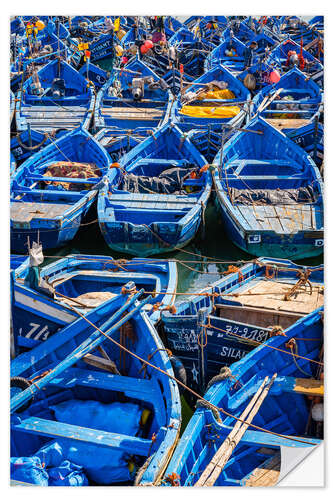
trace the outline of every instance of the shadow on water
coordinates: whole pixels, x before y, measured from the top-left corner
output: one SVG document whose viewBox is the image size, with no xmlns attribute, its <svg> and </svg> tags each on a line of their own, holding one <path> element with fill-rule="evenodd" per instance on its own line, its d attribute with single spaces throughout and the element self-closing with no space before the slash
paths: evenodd
<svg viewBox="0 0 333 500">
<path fill-rule="evenodd" d="M 235 246 L 228 237 L 219 216 L 211 201 L 206 208 L 205 216 L 204 239 L 202 235 L 202 227 L 199 231 L 195 239 L 182 250 L 153 256 L 152 259 L 173 259 L 177 260 L 178 276 L 178 292 L 192 292 L 200 290 L 221 277 L 223 272 L 227 270 L 228 266 L 233 263 L 241 265 L 245 261 L 253 259 L 253 257 Z M 100 231 L 98 223 L 81 227 L 74 240 L 68 245 L 60 249 L 46 252 L 44 254 L 61 257 L 70 254 L 82 253 L 111 256 L 116 259 L 123 258 L 130 259 L 131 256 L 113 251 L 107 245 Z M 306 265 L 319 265 L 323 263 L 322 256 L 297 262 Z M 55 260 L 45 258 L 45 264 Z"/>
</svg>

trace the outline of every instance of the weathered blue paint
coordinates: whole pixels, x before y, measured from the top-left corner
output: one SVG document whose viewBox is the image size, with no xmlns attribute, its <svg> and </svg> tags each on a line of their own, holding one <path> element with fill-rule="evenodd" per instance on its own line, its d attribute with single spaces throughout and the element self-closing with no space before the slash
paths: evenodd
<svg viewBox="0 0 333 500">
<path fill-rule="evenodd" d="M 211 190 L 211 175 L 209 171 L 204 171 L 199 179 L 190 179 L 185 181 L 184 186 L 199 187 L 194 192 L 184 195 L 145 193 L 132 193 L 116 189 L 101 189 L 98 200 L 98 215 L 101 231 L 108 245 L 115 250 L 140 256 L 146 256 L 171 251 L 178 247 L 185 246 L 196 234 L 201 223 Z M 123 171 L 140 175 L 158 176 L 162 171 L 176 166 L 201 168 L 206 164 L 206 160 L 176 126 L 166 124 L 124 156 L 120 162 L 121 171 L 117 170 L 119 178 L 123 175 Z"/>
<path fill-rule="evenodd" d="M 317 365 L 298 357 L 297 366 L 289 351 L 283 352 L 271 349 L 267 346 L 275 347 L 286 351 L 285 343 L 291 338 L 297 338 L 298 354 L 313 360 L 318 360 L 323 332 L 322 309 L 319 309 L 298 321 L 285 332 L 287 337 L 279 336 L 271 338 L 230 367 L 234 379 L 229 379 L 213 384 L 205 395 L 205 399 L 235 416 L 239 417 L 266 376 L 279 375 L 254 419 L 253 424 L 277 433 L 298 438 L 304 442 L 295 441 L 263 432 L 249 427 L 215 483 L 216 486 L 241 486 L 256 468 L 261 466 L 268 457 L 262 451 L 263 446 L 274 451 L 281 446 L 296 447 L 313 446 L 320 443 L 320 440 L 304 436 L 308 420 L 309 408 L 307 397 L 290 390 L 290 377 L 304 377 L 304 373 L 299 370 L 298 366 L 311 377 L 316 378 Z M 217 422 L 210 409 L 198 408 L 191 419 L 178 445 L 167 469 L 162 484 L 168 485 L 167 477 L 174 473 L 180 477 L 179 481 L 181 486 L 190 486 L 196 483 L 203 471 L 236 423 L 234 419 L 220 412 L 222 423 Z M 240 383 L 235 385 L 235 379 Z"/>
</svg>

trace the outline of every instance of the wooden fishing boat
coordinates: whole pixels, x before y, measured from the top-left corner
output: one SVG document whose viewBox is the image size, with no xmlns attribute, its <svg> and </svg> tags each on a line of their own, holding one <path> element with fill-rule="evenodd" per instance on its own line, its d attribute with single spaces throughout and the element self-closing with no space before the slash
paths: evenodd
<svg viewBox="0 0 333 500">
<path fill-rule="evenodd" d="M 319 360 L 323 336 L 322 308 L 299 320 L 285 332 L 285 336 L 274 336 L 212 380 L 205 394 L 205 402 L 197 408 L 179 442 L 162 481 L 163 485 L 200 486 L 273 486 L 278 481 L 285 449 L 312 447 L 320 443 L 322 436 L 318 425 L 309 426 L 310 417 L 313 407 L 307 396 L 323 396 L 323 382 L 320 378 L 321 367 L 313 362 Z M 251 422 L 260 428 L 241 426 L 232 416 Z M 229 434 L 233 441 L 233 446 L 221 446 Z M 261 398 L 259 395 L 265 380 L 266 385 Z M 252 406 L 251 418 L 247 417 Z M 221 413 L 215 408 L 222 408 Z"/>
<path fill-rule="evenodd" d="M 319 86 L 297 68 L 293 68 L 282 76 L 278 83 L 266 87 L 253 98 L 253 114 L 259 113 L 269 123 L 278 129 L 285 133 L 292 132 L 299 128 L 308 125 L 312 122 L 321 117 L 323 110 L 323 93 Z"/>
<path fill-rule="evenodd" d="M 299 146 L 304 149 L 307 153 L 313 160 L 318 168 L 321 169 L 323 165 L 324 159 L 324 132 L 323 125 L 315 119 L 309 123 L 295 129 L 291 129 L 284 131 L 289 138 Z"/>
<path fill-rule="evenodd" d="M 88 128 L 91 120 L 95 102 L 95 97 L 85 78 L 66 62 L 54 60 L 35 73 L 24 83 L 22 91 L 18 91 L 16 107 L 16 125 L 19 132 L 27 129 L 29 123 L 31 128 L 46 132 L 59 129 L 72 129 L 80 125 L 84 128 Z"/>
<path fill-rule="evenodd" d="M 240 126 L 244 120 L 248 111 L 250 97 L 250 93 L 238 79 L 234 77 L 228 69 L 219 64 L 188 85 L 186 91 L 181 92 L 171 109 L 171 119 L 181 130 L 188 131 L 196 128 L 213 129 L 221 130 L 222 125 L 226 125 L 229 129 Z"/>
<path fill-rule="evenodd" d="M 42 148 L 47 145 L 51 143 L 51 139 L 49 137 L 47 133 L 40 132 L 40 131 L 29 128 L 22 132 L 16 134 L 11 138 L 10 145 L 10 149 L 19 167 L 19 165 L 24 161 L 32 155 L 38 152 Z"/>
<path fill-rule="evenodd" d="M 256 34 L 244 21 L 237 21 L 229 24 L 222 33 L 221 39 L 220 40 L 220 44 L 224 39 L 228 39 L 233 36 L 234 36 L 243 43 L 246 44 L 254 38 Z"/>
<path fill-rule="evenodd" d="M 10 127 L 12 124 L 15 113 L 15 95 L 10 89 Z"/>
<path fill-rule="evenodd" d="M 198 29 L 200 33 L 202 38 L 212 43 L 216 46 L 220 43 L 221 36 L 228 24 L 228 19 L 224 16 L 205 16 L 199 21 L 198 25 Z"/>
<path fill-rule="evenodd" d="M 245 85 L 246 81 L 245 79 L 248 74 L 252 74 L 255 79 L 255 88 L 252 90 L 253 94 L 256 94 L 268 86 L 272 85 L 270 78 L 271 71 L 275 69 L 271 64 L 267 64 L 261 60 L 254 64 L 249 68 L 243 71 L 237 75 L 237 79 L 238 79 Z"/>
<path fill-rule="evenodd" d="M 202 222 L 211 189 L 211 175 L 205 159 L 175 125 L 166 124 L 151 136 L 140 143 L 120 160 L 119 168 L 111 170 L 112 174 L 116 169 L 118 177 L 118 186 L 102 189 L 98 201 L 98 218 L 101 231 L 108 245 L 115 250 L 140 256 L 146 256 L 167 252 L 186 245 L 196 234 Z"/>
<path fill-rule="evenodd" d="M 10 175 L 11 177 L 14 173 L 16 169 L 17 165 L 16 159 L 12 152 L 10 152 Z"/>
<path fill-rule="evenodd" d="M 235 37 L 230 37 L 221 42 L 207 57 L 205 63 L 205 70 L 207 71 L 213 68 L 218 65 L 222 65 L 228 69 L 232 74 L 236 76 L 244 70 L 244 52 L 247 46 Z M 254 63 L 259 62 L 255 56 Z"/>
<path fill-rule="evenodd" d="M 162 80 L 146 65 L 141 60 L 135 59 L 121 70 L 116 70 L 111 77 L 100 90 L 97 96 L 96 105 L 96 111 L 94 117 L 94 125 L 96 130 L 106 127 L 116 127 L 120 129 L 134 129 L 138 127 L 155 128 L 162 124 L 168 117 L 171 104 L 171 99 L 172 95 L 166 83 Z"/>
<path fill-rule="evenodd" d="M 50 61 L 60 56 L 75 67 L 81 57 L 77 54 L 73 54 L 73 52 L 62 40 L 52 33 L 45 33 L 41 32 L 37 39 L 32 41 L 29 39 L 23 38 L 15 41 L 12 48 L 13 60 L 10 68 L 11 82 L 11 89 L 15 92 L 22 90 L 22 86 L 26 79 L 30 76 L 32 72 L 37 71 Z"/>
<path fill-rule="evenodd" d="M 16 17 L 11 17 L 10 22 L 10 33 L 22 36 L 25 32 L 25 28 L 22 16 L 14 16 Z"/>
<path fill-rule="evenodd" d="M 195 294 L 176 300 L 176 313 L 165 311 L 162 315 L 161 336 L 166 346 L 182 361 L 187 373 L 187 385 L 203 395 L 208 380 L 218 372 L 222 366 L 227 366 L 243 358 L 261 342 L 267 341 L 278 324 L 283 331 L 324 303 L 323 287 L 324 281 L 323 266 L 309 267 L 299 266 L 288 260 L 260 258 L 239 267 L 231 266 L 224 272 L 225 276 Z M 304 281 L 307 275 L 309 282 Z"/>
<path fill-rule="evenodd" d="M 83 314 L 86 314 L 121 291 L 123 286 L 131 280 L 133 284 L 133 289 L 144 289 L 145 293 L 152 293 L 155 297 L 144 308 L 152 323 L 157 323 L 161 316 L 161 309 L 173 306 L 177 284 L 177 271 L 176 262 L 166 261 L 151 262 L 145 259 L 121 260 L 114 260 L 109 256 L 79 255 L 70 255 L 40 269 L 39 274 L 40 285 L 35 286 L 29 278 L 29 262 L 28 258 L 12 275 L 13 298 L 12 303 L 13 331 L 16 353 L 26 349 L 31 349 L 51 336 L 61 328 L 73 322 L 77 317 L 70 307 L 73 306 Z"/>
<path fill-rule="evenodd" d="M 40 241 L 44 249 L 62 246 L 73 239 L 79 228 L 82 220 L 87 214 L 95 199 L 99 188 L 98 184 L 106 173 L 111 162 L 107 153 L 101 145 L 86 131 L 80 128 L 68 133 L 50 144 L 26 160 L 14 174 L 11 184 L 11 238 L 12 252 L 21 253 L 26 253 L 28 236 L 31 241 Z M 116 175 L 114 169 L 109 175 L 109 180 L 111 184 Z"/>
<path fill-rule="evenodd" d="M 204 66 L 207 55 L 214 49 L 215 45 L 210 41 L 204 37 L 199 38 L 198 34 L 192 32 L 185 27 L 181 27 L 168 41 L 170 54 L 173 49 L 175 51 L 174 60 L 177 68 L 182 64 L 184 76 L 185 75 L 187 82 L 189 77 L 194 78 L 200 77 L 204 72 Z"/>
<path fill-rule="evenodd" d="M 293 65 L 290 59 L 290 53 L 295 52 L 298 59 L 298 67 L 310 77 L 316 73 L 323 70 L 323 64 L 311 54 L 295 41 L 288 39 L 280 43 L 276 48 L 271 51 L 268 58 L 268 62 L 276 65 L 280 70 L 284 72 L 288 71 Z M 323 80 L 322 78 L 321 86 L 323 87 Z"/>
<path fill-rule="evenodd" d="M 113 162 L 119 162 L 122 156 L 128 152 L 154 132 L 155 130 L 143 127 L 139 127 L 133 130 L 124 130 L 114 127 L 112 128 L 104 128 L 95 134 L 96 140 L 105 148 Z"/>
<path fill-rule="evenodd" d="M 171 362 L 156 332 L 143 309 L 151 297 L 138 301 L 142 294 L 142 290 L 130 298 L 127 293 L 118 295 L 58 332 L 41 345 L 15 358 L 11 365 L 11 478 L 26 484 L 53 485 L 87 485 L 138 484 L 154 484 L 163 474 L 178 438 L 181 420 L 181 406 L 177 384 L 169 378 L 173 373 Z M 43 455 L 43 473 L 26 472 L 25 466 L 18 468 L 14 465 L 21 462 L 34 464 Z M 143 363 L 150 358 L 157 370 Z"/>
<path fill-rule="evenodd" d="M 251 255 L 284 258 L 301 259 L 323 254 L 323 207 L 322 180 L 318 169 L 310 157 L 287 137 L 260 117 L 255 117 L 242 131 L 236 132 L 224 147 L 214 160 L 215 169 L 213 177 L 216 191 L 216 205 L 221 214 L 224 225 L 231 240 L 238 246 Z"/>
<path fill-rule="evenodd" d="M 99 67 L 88 61 L 79 69 L 79 73 L 85 78 L 89 81 L 93 83 L 95 91 L 97 91 L 107 82 L 108 78 L 108 73 Z"/>
</svg>

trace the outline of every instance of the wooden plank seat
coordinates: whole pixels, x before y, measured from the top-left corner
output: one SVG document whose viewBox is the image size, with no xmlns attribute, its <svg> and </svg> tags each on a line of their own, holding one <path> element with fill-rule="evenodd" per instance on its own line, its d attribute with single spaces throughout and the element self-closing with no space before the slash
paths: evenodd
<svg viewBox="0 0 333 500">
<path fill-rule="evenodd" d="M 66 389 L 78 386 L 107 390 L 124 393 L 128 397 L 144 401 L 153 401 L 159 394 L 159 389 L 155 380 L 144 379 L 136 378 L 87 369 L 72 367 L 67 369 L 54 379 L 50 381 L 50 385 L 52 385 Z"/>
<path fill-rule="evenodd" d="M 17 222 L 28 222 L 35 218 L 51 218 L 63 215 L 65 211 L 71 208 L 71 205 L 63 204 L 39 203 L 29 202 L 19 203 L 21 202 L 12 203 L 10 208 L 11 220 Z"/>
<path fill-rule="evenodd" d="M 33 194 L 35 195 L 39 194 L 46 197 L 47 196 L 59 198 L 71 198 L 72 200 L 79 199 L 83 196 L 81 192 L 62 190 L 60 191 L 56 189 L 52 190 L 45 189 L 41 190 L 32 188 L 34 187 L 29 188 L 18 186 L 12 191 L 16 194 Z"/>
<path fill-rule="evenodd" d="M 180 206 L 193 205 L 197 204 L 197 199 L 188 197 L 185 195 L 169 195 L 150 193 L 146 194 L 138 193 L 112 193 L 109 199 L 110 203 L 126 203 L 126 207 L 129 203 L 133 203 L 136 205 L 140 204 L 140 206 L 153 203 L 158 204 L 155 206 L 163 205 L 167 204 Z M 178 207 L 173 207 L 174 210 Z"/>
<path fill-rule="evenodd" d="M 20 431 L 56 439 L 67 439 L 71 441 L 77 441 L 84 443 L 94 444 L 99 446 L 121 450 L 129 454 L 144 456 L 148 455 L 151 445 L 151 440 L 126 435 L 87 428 L 61 422 L 34 417 L 29 417 L 16 424 L 12 424 L 12 429 L 16 431 Z"/>
<path fill-rule="evenodd" d="M 60 177 L 53 177 L 40 175 L 36 174 L 38 175 L 29 175 L 29 180 L 35 181 L 56 182 L 60 182 L 62 183 L 67 182 L 75 184 L 75 183 L 78 184 L 82 183 L 87 184 L 96 184 L 100 181 L 100 177 L 86 178 L 82 178 Z"/>
<path fill-rule="evenodd" d="M 150 158 L 142 158 L 135 163 L 136 167 L 144 165 L 157 165 L 155 164 L 176 167 L 183 167 L 189 164 L 189 161 L 185 159 L 179 159 L 181 160 L 174 159 L 170 159 Z"/>
</svg>

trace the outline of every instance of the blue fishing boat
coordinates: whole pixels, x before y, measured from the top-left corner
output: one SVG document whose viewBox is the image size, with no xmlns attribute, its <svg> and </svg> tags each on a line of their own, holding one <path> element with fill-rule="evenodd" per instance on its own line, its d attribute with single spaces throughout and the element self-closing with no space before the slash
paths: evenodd
<svg viewBox="0 0 333 500">
<path fill-rule="evenodd" d="M 22 16 L 17 16 L 10 19 L 10 33 L 13 34 L 20 35 L 20 36 L 24 35 L 25 31 L 25 26 L 23 21 Z"/>
<path fill-rule="evenodd" d="M 220 213 L 228 235 L 234 243 L 249 254 L 257 256 L 265 255 L 269 257 L 300 259 L 321 255 L 323 251 L 323 205 L 322 180 L 318 169 L 310 157 L 287 137 L 260 117 L 256 117 L 242 131 L 236 132 L 224 147 L 223 152 L 219 152 L 214 161 L 215 169 L 213 177 L 216 191 L 216 205 Z"/>
<path fill-rule="evenodd" d="M 228 37 L 210 53 L 208 55 L 205 61 L 205 70 L 207 71 L 213 68 L 218 65 L 222 65 L 235 75 L 236 75 L 243 71 L 245 66 L 244 53 L 246 49 L 246 45 L 239 40 L 235 37 Z M 258 62 L 258 57 L 254 57 L 254 63 Z"/>
<path fill-rule="evenodd" d="M 167 39 L 171 38 L 171 36 L 181 28 L 183 27 L 183 23 L 174 17 L 170 16 L 165 16 L 164 21 L 164 29 Z"/>
<path fill-rule="evenodd" d="M 323 384 L 319 379 L 322 367 L 316 363 L 319 359 L 323 336 L 322 308 L 299 320 L 285 332 L 285 336 L 276 336 L 271 338 L 212 380 L 208 387 L 203 401 L 198 400 L 198 406 L 179 442 L 164 476 L 162 485 L 201 486 L 273 486 L 278 481 L 283 460 L 282 455 L 286 449 L 312 447 L 320 443 L 322 438 L 320 427 L 321 422 L 315 422 L 312 418 L 314 405 L 308 400 L 308 395 L 316 393 L 323 395 Z M 267 393 L 253 409 L 250 420 L 244 417 L 249 412 L 244 409 L 251 408 L 250 399 L 259 394 L 264 385 Z M 222 453 L 221 445 L 233 429 L 234 438 L 232 452 L 227 455 Z M 237 435 L 236 428 L 240 428 L 234 417 L 248 421 L 258 428 L 250 426 Z M 226 457 L 220 469 L 215 469 L 212 463 L 213 456 L 220 465 L 220 457 Z M 322 406 L 319 402 L 317 413 L 323 414 Z M 215 454 L 220 449 L 220 455 Z"/>
<path fill-rule="evenodd" d="M 212 163 L 216 155 L 222 146 L 223 142 L 223 138 L 220 129 L 209 126 L 206 127 L 193 129 L 187 132 L 187 136 L 192 143 L 200 153 L 204 156 L 208 163 Z M 232 130 L 229 130 L 228 134 L 232 134 Z"/>
<path fill-rule="evenodd" d="M 220 43 L 221 36 L 228 24 L 228 19 L 224 16 L 205 16 L 200 20 L 198 24 L 198 28 L 202 38 L 212 43 L 216 46 Z"/>
<path fill-rule="evenodd" d="M 323 125 L 316 120 L 310 122 L 310 123 L 295 129 L 288 129 L 284 131 L 289 138 L 299 146 L 304 149 L 309 156 L 313 159 L 318 168 L 322 168 L 324 159 L 324 132 Z"/>
<path fill-rule="evenodd" d="M 246 44 L 250 41 L 252 41 L 256 34 L 244 21 L 235 21 L 237 22 L 230 23 L 228 27 L 223 31 L 220 42 L 224 40 L 234 36 L 243 43 Z"/>
<path fill-rule="evenodd" d="M 14 44 L 13 51 L 14 58 L 10 68 L 11 82 L 11 89 L 15 92 L 19 91 L 27 78 L 35 71 L 41 68 L 50 61 L 60 56 L 75 67 L 81 55 L 74 53 L 65 43 L 52 33 L 47 33 L 41 32 L 36 40 L 21 39 Z"/>
<path fill-rule="evenodd" d="M 11 240 L 12 252 L 21 253 L 27 253 L 27 239 L 30 238 L 30 242 L 39 240 L 42 244 L 44 249 L 60 247 L 73 239 L 77 232 L 83 219 L 87 214 L 95 199 L 101 179 L 106 173 L 111 162 L 107 153 L 101 145 L 86 131 L 80 128 L 68 133 L 50 144 L 26 160 L 17 170 L 11 181 Z M 108 176 L 111 184 L 115 178 L 116 174 L 113 169 Z"/>
<path fill-rule="evenodd" d="M 130 130 L 138 127 L 155 128 L 162 124 L 168 117 L 170 110 L 172 95 L 166 83 L 144 63 L 137 59 L 135 59 L 124 68 L 119 70 L 115 70 L 111 77 L 100 90 L 97 96 L 96 103 L 96 111 L 94 117 L 94 126 L 96 130 L 106 127 L 116 127 L 120 129 Z"/>
<path fill-rule="evenodd" d="M 101 231 L 108 245 L 115 250 L 140 256 L 147 256 L 170 251 L 188 244 L 196 234 L 203 220 L 205 210 L 211 190 L 211 175 L 205 159 L 175 125 L 166 124 L 134 148 L 120 160 L 119 168 L 111 170 L 112 176 L 116 169 L 118 177 L 118 185 L 101 190 L 98 201 L 98 218 Z"/>
<path fill-rule="evenodd" d="M 200 38 L 198 33 L 194 33 L 182 26 L 168 41 L 169 47 L 169 62 L 168 66 L 170 66 L 170 60 L 173 61 L 173 67 L 179 67 L 180 63 L 183 67 L 183 72 L 188 82 L 188 77 L 197 78 L 204 73 L 204 66 L 207 55 L 214 49 L 215 45 L 204 37 Z"/>
<path fill-rule="evenodd" d="M 16 354 L 25 349 L 31 349 L 48 338 L 60 329 L 76 320 L 77 315 L 72 311 L 71 307 L 75 307 L 82 314 L 86 314 L 115 295 L 120 293 L 125 284 L 132 280 L 132 289 L 144 289 L 145 294 L 151 293 L 155 297 L 144 308 L 152 323 L 157 323 L 160 319 L 162 309 L 171 307 L 174 303 L 177 286 L 177 268 L 175 262 L 162 260 L 154 262 L 138 258 L 128 261 L 124 259 L 114 260 L 109 256 L 82 255 L 78 254 L 62 258 L 53 263 L 38 269 L 38 279 L 30 279 L 29 259 L 22 257 L 25 261 L 12 275 L 13 296 L 12 301 L 12 323 Z"/>
<path fill-rule="evenodd" d="M 310 77 L 316 73 L 323 70 L 323 64 L 294 40 L 288 39 L 280 43 L 276 48 L 271 51 L 268 58 L 268 62 L 276 65 L 281 71 L 285 72 L 292 68 L 295 64 L 305 73 Z"/>
<path fill-rule="evenodd" d="M 12 152 L 10 152 L 10 175 L 11 177 L 14 173 L 16 169 L 17 165 L 16 159 Z"/>
<path fill-rule="evenodd" d="M 278 83 L 266 87 L 253 98 L 253 113 L 258 113 L 269 123 L 285 133 L 294 131 L 320 118 L 323 111 L 323 93 L 319 86 L 297 68 L 293 68 L 282 76 Z"/>
<path fill-rule="evenodd" d="M 245 86 L 247 85 L 246 80 L 247 75 L 250 74 L 255 78 L 255 88 L 251 87 L 251 93 L 256 94 L 268 86 L 273 85 L 270 79 L 270 75 L 274 68 L 271 64 L 267 64 L 261 59 L 260 61 L 252 65 L 247 69 L 246 69 L 237 75 L 237 79 L 239 79 Z"/>
<path fill-rule="evenodd" d="M 58 60 L 54 60 L 35 73 L 24 83 L 22 91 L 18 92 L 16 107 L 16 125 L 19 132 L 27 129 L 29 123 L 31 128 L 46 132 L 61 129 L 72 129 L 80 125 L 84 128 L 88 128 L 91 120 L 95 102 L 95 96 L 85 78 L 66 62 Z"/>
<path fill-rule="evenodd" d="M 79 72 L 83 77 L 92 82 L 96 91 L 97 91 L 107 82 L 108 78 L 108 73 L 99 67 L 88 61 L 79 69 Z"/>
<path fill-rule="evenodd" d="M 289 260 L 260 258 L 240 266 L 231 266 L 224 272 L 225 276 L 194 294 L 178 299 L 175 304 L 176 313 L 163 311 L 161 335 L 166 346 L 182 361 L 187 373 L 187 385 L 203 395 L 207 383 L 223 366 L 227 366 L 243 358 L 261 342 L 268 340 L 278 330 L 284 331 L 301 318 L 310 313 L 324 303 L 323 287 L 324 283 L 323 266 L 310 267 L 297 265 Z"/>
<path fill-rule="evenodd" d="M 49 137 L 47 133 L 40 132 L 40 131 L 29 128 L 22 132 L 16 134 L 11 138 L 10 145 L 10 149 L 18 165 L 37 152 L 43 147 L 51 143 L 51 139 Z"/>
<path fill-rule="evenodd" d="M 316 28 L 318 30 L 324 31 L 324 16 L 315 16 L 308 21 L 309 25 Z"/>
<path fill-rule="evenodd" d="M 184 131 L 188 131 L 196 128 L 213 129 L 217 129 L 221 130 L 222 125 L 226 125 L 230 128 L 240 127 L 246 116 L 249 109 L 250 93 L 238 79 L 224 66 L 217 65 L 190 84 L 185 91 L 181 92 L 171 109 L 171 120 Z"/>
<path fill-rule="evenodd" d="M 141 128 L 139 127 L 133 130 L 122 130 L 115 127 L 113 128 L 104 128 L 95 134 L 96 140 L 106 149 L 113 163 L 119 162 L 122 156 L 128 152 L 148 136 L 153 133 L 153 129 Z"/>
<path fill-rule="evenodd" d="M 57 486 L 74 485 L 155 484 L 164 472 L 178 438 L 181 420 L 181 406 L 177 384 L 168 376 L 173 376 L 172 361 L 166 352 L 154 328 L 142 310 L 151 297 L 139 301 L 142 290 L 130 298 L 127 294 L 120 294 L 60 331 L 36 348 L 15 358 L 11 365 L 11 480 L 26 484 Z M 145 360 L 151 360 L 157 370 L 146 365 Z"/>
</svg>

